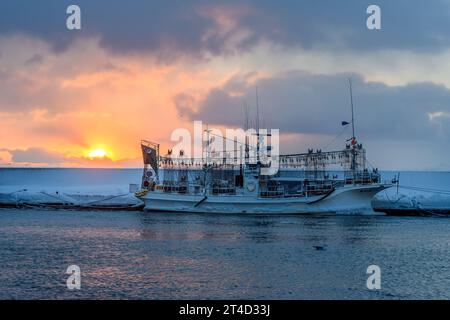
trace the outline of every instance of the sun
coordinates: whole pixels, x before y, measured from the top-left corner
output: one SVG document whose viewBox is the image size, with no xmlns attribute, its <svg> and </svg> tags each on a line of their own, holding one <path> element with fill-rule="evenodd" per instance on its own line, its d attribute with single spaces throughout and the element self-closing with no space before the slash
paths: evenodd
<svg viewBox="0 0 450 320">
<path fill-rule="evenodd" d="M 96 149 L 95 149 L 89 152 L 88 157 L 91 158 L 103 158 L 107 156 L 107 154 L 105 150 L 100 148 Z"/>
</svg>

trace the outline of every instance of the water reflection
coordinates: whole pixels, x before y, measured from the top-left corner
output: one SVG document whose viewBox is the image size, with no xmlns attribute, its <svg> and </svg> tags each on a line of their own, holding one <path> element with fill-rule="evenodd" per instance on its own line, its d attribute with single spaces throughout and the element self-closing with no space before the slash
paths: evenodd
<svg viewBox="0 0 450 320">
<path fill-rule="evenodd" d="M 161 299 L 184 298 L 250 299 L 381 298 L 450 298 L 446 290 L 450 283 L 450 232 L 450 219 L 320 216 L 263 216 L 172 214 L 133 212 L 82 212 L 1 210 L 0 219 L 0 298 L 108 298 L 112 299 L 135 298 Z M 70 293 L 65 287 L 65 270 L 69 264 L 79 264 L 83 274 L 83 291 Z M 377 264 L 383 269 L 383 291 L 370 293 L 365 287 L 366 269 L 369 264 Z"/>
</svg>

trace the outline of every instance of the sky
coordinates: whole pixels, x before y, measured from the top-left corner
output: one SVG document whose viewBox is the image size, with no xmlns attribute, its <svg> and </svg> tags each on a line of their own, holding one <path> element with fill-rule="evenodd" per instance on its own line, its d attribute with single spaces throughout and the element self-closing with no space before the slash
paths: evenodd
<svg viewBox="0 0 450 320">
<path fill-rule="evenodd" d="M 348 78 L 352 79 L 355 108 L 356 138 L 365 146 L 371 165 L 386 170 L 450 170 L 450 0 L 423 1 L 305 0 L 218 0 L 104 1 L 70 0 L 5 0 L 0 3 L 0 167 L 142 167 L 140 140 L 145 138 L 162 144 L 162 153 L 176 143 L 170 140 L 171 133 L 178 128 L 191 129 L 195 120 L 219 128 L 236 128 L 244 125 L 243 105 L 247 104 L 253 119 L 256 107 L 255 88 L 258 88 L 261 122 L 264 127 L 280 129 L 282 153 L 306 152 L 308 148 L 334 150 L 343 148 L 351 132 L 341 126 L 341 121 L 351 119 Z M 381 10 L 381 30 L 369 30 L 366 25 L 367 6 L 377 4 Z M 81 8 L 81 30 L 68 30 L 66 8 L 73 3 Z"/>
</svg>

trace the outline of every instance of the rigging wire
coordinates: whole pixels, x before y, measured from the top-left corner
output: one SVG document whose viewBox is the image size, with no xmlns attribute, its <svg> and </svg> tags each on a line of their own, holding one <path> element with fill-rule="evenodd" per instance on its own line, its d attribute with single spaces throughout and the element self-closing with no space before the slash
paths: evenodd
<svg viewBox="0 0 450 320">
<path fill-rule="evenodd" d="M 450 190 L 437 189 L 433 188 L 420 187 L 412 186 L 404 186 L 400 185 L 399 188 L 401 188 L 409 190 L 427 192 L 441 194 L 450 195 Z"/>
<path fill-rule="evenodd" d="M 389 201 L 390 203 L 394 204 L 400 201 L 400 200 L 408 197 L 407 195 L 403 195 L 397 196 L 397 200 L 391 200 L 389 196 L 388 195 L 387 190 L 386 192 L 387 188 L 386 190 L 385 188 L 384 193 L 386 197 Z"/>
<path fill-rule="evenodd" d="M 344 126 L 344 128 L 335 136 L 331 142 L 326 145 L 327 146 L 321 149 L 327 150 L 330 146 L 331 145 L 347 130 L 348 126 Z"/>
</svg>

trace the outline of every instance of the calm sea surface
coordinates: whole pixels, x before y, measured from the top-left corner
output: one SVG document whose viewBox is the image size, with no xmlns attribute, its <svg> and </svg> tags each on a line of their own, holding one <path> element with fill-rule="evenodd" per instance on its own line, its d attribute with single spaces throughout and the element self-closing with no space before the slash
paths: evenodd
<svg viewBox="0 0 450 320">
<path fill-rule="evenodd" d="M 312 217 L 306 216 L 275 217 L 267 216 L 226 216 L 183 214 L 161 214 L 137 212 L 94 212 L 0 209 L 0 299 L 70 299 L 74 298 L 151 299 L 205 299 L 209 298 L 242 299 L 405 299 L 422 298 L 427 299 L 450 298 L 450 218 L 351 217 L 337 216 Z M 373 264 L 380 265 L 382 276 L 381 291 L 371 291 L 366 288 L 366 268 Z M 66 288 L 66 267 L 76 263 L 81 269 L 81 291 L 71 291 Z M 315 250 L 316 245 L 324 246 L 325 250 Z"/>
<path fill-rule="evenodd" d="M 156 213 L 18 209 L 0 209 L 0 299 L 295 299 L 450 299 L 450 218 L 423 217 L 303 216 L 264 216 L 212 215 Z M 140 178 L 140 171 L 42 170 L 0 170 L 0 186 L 37 184 L 47 186 L 92 184 L 126 184 Z M 67 266 L 77 264 L 81 269 L 81 290 L 70 291 L 66 288 Z M 381 290 L 371 291 L 366 288 L 367 267 L 374 264 L 381 267 Z M 422 179 L 429 179 L 429 186 L 441 187 L 449 183 L 449 173 L 416 173 Z M 401 173 L 413 185 L 418 184 L 415 176 Z M 325 250 L 316 250 L 313 246 L 323 246 Z"/>
</svg>

